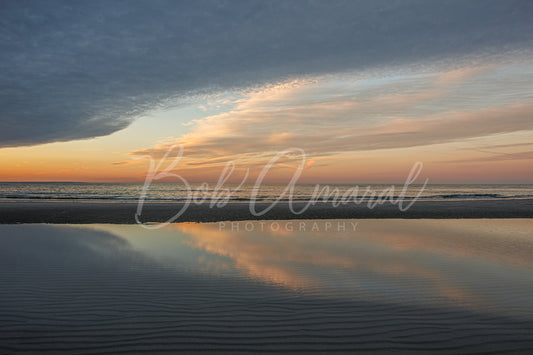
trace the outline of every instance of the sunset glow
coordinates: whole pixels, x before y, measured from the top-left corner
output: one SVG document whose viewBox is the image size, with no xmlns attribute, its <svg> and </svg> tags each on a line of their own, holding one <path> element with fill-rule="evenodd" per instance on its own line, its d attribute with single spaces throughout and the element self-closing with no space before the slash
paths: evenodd
<svg viewBox="0 0 533 355">
<path fill-rule="evenodd" d="M 108 136 L 76 141 L 0 149 L 0 181 L 143 182 L 148 166 L 145 154 L 159 160 L 172 145 L 179 144 L 184 146 L 183 157 L 175 172 L 192 181 L 216 181 L 226 163 L 235 162 L 237 169 L 229 181 L 238 182 L 246 169 L 250 169 L 250 179 L 254 178 L 269 160 L 279 151 L 293 147 L 302 148 L 306 153 L 307 164 L 301 182 L 402 182 L 415 161 L 424 162 L 424 174 L 434 183 L 528 183 L 533 175 L 533 132 L 531 128 L 533 63 L 519 58 L 502 62 L 491 62 L 463 68 L 439 68 L 418 72 L 412 69 L 398 68 L 381 76 L 375 73 L 349 73 L 291 80 L 257 89 L 198 97 L 185 105 L 147 112 L 129 127 Z M 274 166 L 265 181 L 285 181 L 294 173 L 294 162 L 290 159 Z"/>
</svg>

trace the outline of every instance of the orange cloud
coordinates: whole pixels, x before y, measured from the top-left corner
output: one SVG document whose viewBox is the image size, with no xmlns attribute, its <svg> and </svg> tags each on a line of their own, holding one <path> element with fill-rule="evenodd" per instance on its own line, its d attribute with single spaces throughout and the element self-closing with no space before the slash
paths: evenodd
<svg viewBox="0 0 533 355">
<path fill-rule="evenodd" d="M 391 162 L 397 158 L 395 151 L 405 153 L 405 149 L 457 142 L 463 142 L 476 138 L 516 132 L 527 132 L 533 137 L 530 114 L 533 110 L 532 101 L 523 102 L 497 103 L 485 97 L 486 103 L 481 107 L 458 106 L 438 104 L 434 102 L 447 102 L 459 87 L 477 87 L 489 80 L 483 77 L 494 72 L 494 66 L 486 65 L 481 67 L 463 68 L 446 72 L 388 80 L 380 84 L 360 84 L 356 81 L 339 82 L 339 78 L 297 80 L 249 93 L 232 110 L 196 121 L 190 132 L 175 140 L 163 143 L 154 147 L 130 152 L 134 156 L 149 154 L 155 158 L 161 158 L 173 144 L 181 144 L 186 148 L 180 171 L 199 170 L 214 172 L 213 168 L 223 166 L 225 162 L 232 161 L 251 167 L 263 165 L 276 153 L 289 147 L 302 148 L 311 159 L 340 156 L 350 160 L 360 152 L 383 151 Z M 514 152 L 516 159 L 529 157 L 528 152 Z M 289 159 L 277 165 L 276 169 L 292 163 Z M 329 166 L 339 172 L 339 166 Z M 409 164 L 401 169 L 403 175 Z M 494 86 L 496 92 L 502 89 Z"/>
</svg>

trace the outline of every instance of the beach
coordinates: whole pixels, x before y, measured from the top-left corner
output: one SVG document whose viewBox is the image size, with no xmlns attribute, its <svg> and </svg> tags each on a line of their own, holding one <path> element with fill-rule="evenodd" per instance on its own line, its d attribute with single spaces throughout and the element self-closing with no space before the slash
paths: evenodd
<svg viewBox="0 0 533 355">
<path fill-rule="evenodd" d="M 173 353 L 222 352 L 364 352 L 437 353 L 522 352 L 533 350 L 533 238 L 533 198 L 424 199 L 402 205 L 388 201 L 369 207 L 368 202 L 335 206 L 330 202 L 307 203 L 303 202 L 233 202 L 217 204 L 143 201 L 142 210 L 137 201 L 73 200 L 17 200 L 0 202 L 0 353 L 28 352 L 81 354 L 135 352 Z"/>
<path fill-rule="evenodd" d="M 396 220 L 386 219 L 355 220 L 329 220 L 331 224 L 352 223 L 358 227 L 326 232 L 312 232 L 312 224 L 324 225 L 325 220 L 295 220 L 275 221 L 281 225 L 293 224 L 294 228 L 260 230 L 258 221 L 245 221 L 255 226 L 253 230 L 221 230 L 218 223 L 177 223 L 155 231 L 123 224 L 57 225 L 0 225 L 0 353 L 30 352 L 50 353 L 193 352 L 365 352 L 436 353 L 523 352 L 533 351 L 533 276 L 531 272 L 533 249 L 533 219 Z"/>
<path fill-rule="evenodd" d="M 0 354 L 245 353 L 352 353 L 448 354 L 533 353 L 533 0 L 408 1 L 280 0 L 269 1 L 167 0 L 22 1 L 5 0 L 0 5 Z"/>
<path fill-rule="evenodd" d="M 301 214 L 294 214 L 287 203 L 276 203 L 271 210 L 260 216 L 251 213 L 249 203 L 232 202 L 222 207 L 210 207 L 208 203 L 200 205 L 192 204 L 185 206 L 180 202 L 145 202 L 139 220 L 148 223 L 152 222 L 161 223 L 166 221 L 184 208 L 184 212 L 175 222 L 206 222 L 248 220 L 316 219 L 353 218 L 357 219 L 372 218 L 434 218 L 438 219 L 455 218 L 533 218 L 533 199 L 514 199 L 427 200 L 417 201 L 405 211 L 401 211 L 398 205 L 386 202 L 371 209 L 365 204 L 350 203 L 333 208 L 332 203 L 320 202 L 311 206 Z M 33 223 L 56 223 L 61 224 L 100 223 L 125 224 L 136 223 L 137 202 L 73 201 L 68 202 L 60 201 L 16 201 L 14 202 L 0 202 L 0 224 Z M 256 211 L 261 211 L 269 207 L 273 203 L 255 203 Z M 307 203 L 296 201 L 293 205 L 294 210 L 301 211 Z"/>
<path fill-rule="evenodd" d="M 193 203 L 144 201 L 141 210 L 137 201 L 25 200 L 0 201 L 0 353 L 36 352 L 78 354 L 136 352 L 174 353 L 221 352 L 340 352 L 461 353 L 533 351 L 533 238 L 533 198 L 479 198 L 417 201 L 402 212 L 399 205 L 385 201 L 370 208 L 367 203 L 332 206 L 331 201 L 308 205 L 304 202 L 257 202 L 250 207 L 250 202 L 230 202 L 221 206 Z M 174 223 L 165 224 L 182 211 Z M 145 223 L 149 230 L 136 224 Z"/>
</svg>

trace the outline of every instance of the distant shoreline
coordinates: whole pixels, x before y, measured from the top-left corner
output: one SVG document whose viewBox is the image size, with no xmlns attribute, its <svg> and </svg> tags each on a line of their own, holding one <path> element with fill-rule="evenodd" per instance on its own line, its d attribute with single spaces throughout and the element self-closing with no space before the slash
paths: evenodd
<svg viewBox="0 0 533 355">
<path fill-rule="evenodd" d="M 298 215 L 292 213 L 287 204 L 279 204 L 263 216 L 258 217 L 251 214 L 247 203 L 231 203 L 222 208 L 209 208 L 209 205 L 190 205 L 184 214 L 174 222 L 206 222 L 252 220 L 324 219 L 349 219 L 396 218 L 417 219 L 496 218 L 533 218 L 533 199 L 489 199 L 485 200 L 466 200 L 430 201 L 419 200 L 406 212 L 399 211 L 398 206 L 387 203 L 370 209 L 364 204 L 360 205 L 350 204 L 344 206 L 334 207 L 329 203 L 319 203 Z M 26 201 L 4 202 L 0 203 L 0 224 L 38 223 L 77 224 L 105 223 L 112 224 L 134 224 L 137 202 L 107 202 L 97 201 L 93 202 L 51 201 Z M 177 213 L 183 205 L 182 203 L 146 202 L 140 220 L 147 223 L 164 222 Z M 267 207 L 269 203 L 257 203 L 258 210 Z M 303 203 L 293 203 L 296 209 L 303 206 Z"/>
</svg>

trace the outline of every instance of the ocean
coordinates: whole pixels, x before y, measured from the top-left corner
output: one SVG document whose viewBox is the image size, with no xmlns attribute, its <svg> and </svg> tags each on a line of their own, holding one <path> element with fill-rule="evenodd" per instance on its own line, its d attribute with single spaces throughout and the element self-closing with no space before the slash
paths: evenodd
<svg viewBox="0 0 533 355">
<path fill-rule="evenodd" d="M 1 182 L 0 187 L 0 201 L 41 200 L 112 201 L 120 202 L 125 201 L 135 201 L 140 198 L 143 188 L 143 183 L 89 183 L 67 182 Z M 227 196 L 226 191 L 230 190 L 229 202 L 245 202 L 250 200 L 255 190 L 257 202 L 266 202 L 278 200 L 286 202 L 289 198 L 289 193 L 281 196 L 287 185 L 283 184 L 264 184 L 258 189 L 254 189 L 254 185 L 246 185 L 226 184 L 218 189 L 214 183 L 207 187 L 200 184 L 192 184 L 188 187 L 182 184 L 174 183 L 159 183 L 150 185 L 146 192 L 145 201 L 161 202 L 186 201 L 190 195 L 200 201 L 204 196 L 208 202 L 213 196 L 222 197 Z M 405 194 L 405 199 L 412 199 L 420 193 L 419 199 L 428 200 L 453 200 L 529 198 L 533 198 L 533 184 L 429 184 L 422 190 L 423 185 L 410 185 Z M 372 196 L 364 193 L 368 189 L 375 192 L 377 196 L 384 191 L 394 190 L 390 195 L 399 196 L 403 189 L 403 185 L 357 184 L 320 184 L 320 189 L 316 190 L 316 184 L 300 184 L 295 186 L 292 201 L 308 201 L 325 187 L 329 187 L 330 194 L 338 188 L 339 196 L 349 194 L 363 200 Z M 359 190 L 354 193 L 354 188 L 358 186 Z M 319 200 L 325 200 L 321 194 Z"/>
</svg>

